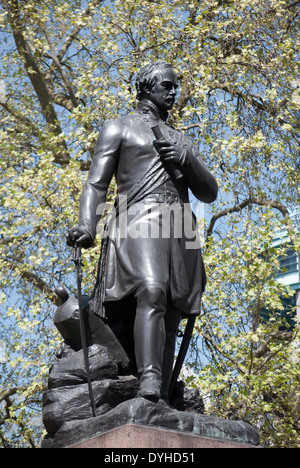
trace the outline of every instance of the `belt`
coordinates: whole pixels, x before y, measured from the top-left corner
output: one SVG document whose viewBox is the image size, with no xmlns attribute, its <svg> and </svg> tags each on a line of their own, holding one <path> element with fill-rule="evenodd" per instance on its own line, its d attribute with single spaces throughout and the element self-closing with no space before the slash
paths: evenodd
<svg viewBox="0 0 300 468">
<path fill-rule="evenodd" d="M 175 203 L 178 203 L 183 206 L 184 204 L 183 200 L 182 199 L 178 194 L 179 193 L 172 193 L 171 191 L 167 190 L 166 192 L 162 193 L 153 193 L 145 197 L 143 200 L 144 203 L 162 203 L 166 204 L 171 205 Z"/>
</svg>

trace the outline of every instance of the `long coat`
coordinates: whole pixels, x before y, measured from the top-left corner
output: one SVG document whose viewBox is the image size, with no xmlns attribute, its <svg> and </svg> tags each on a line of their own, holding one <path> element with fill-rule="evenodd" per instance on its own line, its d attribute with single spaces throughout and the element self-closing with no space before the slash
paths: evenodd
<svg viewBox="0 0 300 468">
<path fill-rule="evenodd" d="M 141 101 L 133 113 L 106 124 L 99 134 L 91 167 L 81 198 L 80 205 L 79 227 L 85 229 L 93 240 L 96 234 L 96 227 L 105 203 L 108 186 L 114 174 L 117 184 L 117 200 L 125 199 L 135 185 L 141 181 L 151 166 L 161 160 L 154 146 L 155 137 L 151 128 L 158 124 L 165 138 L 182 147 L 186 152 L 185 162 L 182 168 L 183 177 L 180 181 L 174 180 L 169 169 L 165 166 L 156 181 L 150 184 L 142 199 L 123 211 L 111 225 L 105 261 L 105 282 L 104 303 L 123 299 L 145 282 L 159 283 L 165 287 L 172 306 L 180 310 L 185 314 L 199 314 L 201 297 L 205 287 L 206 278 L 195 221 L 190 209 L 188 194 L 188 188 L 200 201 L 211 202 L 216 198 L 217 185 L 213 177 L 206 169 L 197 150 L 185 135 L 168 126 L 161 120 L 154 104 L 148 101 Z"/>
</svg>

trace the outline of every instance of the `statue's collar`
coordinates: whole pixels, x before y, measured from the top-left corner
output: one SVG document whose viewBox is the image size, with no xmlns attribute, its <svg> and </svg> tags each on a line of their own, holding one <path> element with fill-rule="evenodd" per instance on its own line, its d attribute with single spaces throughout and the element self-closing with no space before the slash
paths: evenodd
<svg viewBox="0 0 300 468">
<path fill-rule="evenodd" d="M 160 120 L 165 121 L 168 119 L 168 112 L 166 111 L 162 111 L 160 112 L 156 105 L 149 100 L 145 99 L 137 103 L 136 111 L 140 114 L 142 114 L 150 116 L 156 120 Z"/>
</svg>

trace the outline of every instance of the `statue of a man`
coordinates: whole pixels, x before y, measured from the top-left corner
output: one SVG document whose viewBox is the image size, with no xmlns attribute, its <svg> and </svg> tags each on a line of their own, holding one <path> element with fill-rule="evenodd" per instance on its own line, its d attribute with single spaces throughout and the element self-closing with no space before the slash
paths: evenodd
<svg viewBox="0 0 300 468">
<path fill-rule="evenodd" d="M 99 134 L 90 171 L 81 196 L 78 227 L 71 229 L 68 234 L 68 245 L 74 245 L 76 241 L 84 248 L 90 247 L 94 242 L 97 224 L 101 215 L 101 208 L 105 203 L 108 187 L 114 174 L 117 185 L 117 200 L 129 199 L 124 233 L 117 224 L 113 236 L 109 237 L 103 256 L 105 268 L 99 274 L 91 307 L 100 315 L 99 309 L 104 307 L 108 319 L 111 305 L 118 306 L 122 315 L 122 300 L 132 296 L 135 306 L 135 314 L 133 334 L 135 357 L 140 388 L 138 395 L 150 399 L 167 398 L 172 372 L 177 331 L 181 318 L 200 313 L 200 303 L 205 284 L 205 275 L 200 246 L 186 232 L 185 223 L 192 218 L 185 215 L 189 204 L 188 189 L 202 202 L 211 203 L 217 198 L 218 187 L 215 179 L 202 162 L 199 152 L 185 135 L 167 125 L 168 113 L 174 105 L 178 82 L 176 74 L 169 64 L 160 61 L 144 66 L 137 75 L 136 82 L 138 105 L 134 112 L 105 124 Z M 157 140 L 152 129 L 157 125 L 163 137 Z M 132 208 L 138 202 L 138 211 Z M 197 237 L 196 229 L 193 235 Z"/>
</svg>

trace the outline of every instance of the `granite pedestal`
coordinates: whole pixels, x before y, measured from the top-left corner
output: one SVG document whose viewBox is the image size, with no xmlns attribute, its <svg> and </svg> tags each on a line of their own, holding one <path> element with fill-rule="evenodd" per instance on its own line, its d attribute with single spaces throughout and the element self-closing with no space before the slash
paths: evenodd
<svg viewBox="0 0 300 468">
<path fill-rule="evenodd" d="M 216 448 L 258 448 L 255 445 L 227 440 L 184 433 L 176 431 L 150 427 L 133 424 L 128 424 L 83 441 L 82 441 L 67 448 L 118 448 L 153 448 L 174 449 L 178 450 L 185 449 Z"/>
</svg>

